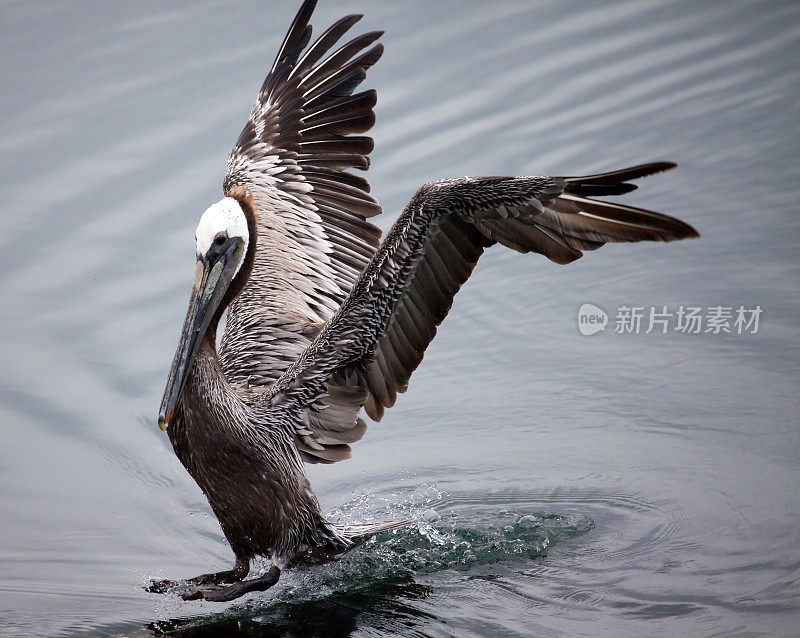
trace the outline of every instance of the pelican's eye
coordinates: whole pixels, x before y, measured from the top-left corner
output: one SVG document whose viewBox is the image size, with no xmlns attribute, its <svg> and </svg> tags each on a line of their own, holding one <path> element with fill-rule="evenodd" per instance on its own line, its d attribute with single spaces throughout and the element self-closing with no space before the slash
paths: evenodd
<svg viewBox="0 0 800 638">
<path fill-rule="evenodd" d="M 217 233 L 214 239 L 214 243 L 216 246 L 220 246 L 224 245 L 227 239 L 227 234 L 224 232 L 221 232 Z"/>
</svg>

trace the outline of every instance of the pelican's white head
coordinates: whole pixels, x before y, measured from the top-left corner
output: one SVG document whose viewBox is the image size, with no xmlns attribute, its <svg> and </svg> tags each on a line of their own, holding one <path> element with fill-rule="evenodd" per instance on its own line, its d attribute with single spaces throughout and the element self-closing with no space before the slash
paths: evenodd
<svg viewBox="0 0 800 638">
<path fill-rule="evenodd" d="M 206 256 L 214 246 L 219 247 L 224 246 L 229 239 L 238 238 L 243 241 L 242 258 L 247 252 L 249 237 L 247 220 L 240 204 L 237 200 L 231 197 L 226 197 L 205 210 L 196 229 L 196 248 L 198 258 Z M 237 265 L 234 277 L 242 264 L 243 258 Z"/>
</svg>

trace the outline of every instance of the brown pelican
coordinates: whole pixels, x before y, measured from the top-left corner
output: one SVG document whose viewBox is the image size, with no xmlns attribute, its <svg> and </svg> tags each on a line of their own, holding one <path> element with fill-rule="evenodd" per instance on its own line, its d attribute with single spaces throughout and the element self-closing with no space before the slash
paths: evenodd
<svg viewBox="0 0 800 638">
<path fill-rule="evenodd" d="M 378 32 L 366 33 L 335 49 L 336 43 L 361 17 L 352 14 L 336 22 L 312 43 L 309 21 L 316 0 L 305 0 L 292 24 L 228 160 L 223 199 L 204 211 L 196 231 L 197 262 L 190 303 L 160 409 L 159 425 L 166 430 L 178 457 L 205 494 L 235 555 L 235 568 L 183 581 L 178 590 L 187 599 L 228 600 L 273 586 L 285 564 L 330 560 L 378 533 L 409 521 L 343 527 L 326 520 L 304 474 L 303 462 L 333 463 L 347 458 L 367 428 L 360 412 L 377 422 L 409 382 L 457 293 L 485 249 L 497 243 L 522 253 L 536 252 L 559 264 L 570 263 L 607 242 L 667 241 L 699 236 L 691 226 L 669 216 L 589 197 L 623 194 L 637 188 L 629 181 L 676 166 L 663 161 L 584 177 L 468 177 L 437 181 L 421 186 L 381 243 L 379 230 L 365 219 L 382 212 L 365 179 L 345 171 L 352 168 L 367 170 L 373 139 L 361 135 L 374 125 L 375 90 L 353 93 L 382 52 Z M 254 556 L 268 557 L 272 567 L 260 578 L 245 580 Z M 223 311 L 229 312 L 218 352 L 215 340 Z M 171 581 L 152 582 L 150 591 L 167 592 Z"/>
</svg>

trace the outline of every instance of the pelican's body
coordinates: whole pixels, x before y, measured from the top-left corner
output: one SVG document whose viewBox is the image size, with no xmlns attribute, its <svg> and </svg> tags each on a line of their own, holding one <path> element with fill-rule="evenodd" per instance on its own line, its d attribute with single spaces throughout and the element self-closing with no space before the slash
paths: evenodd
<svg viewBox="0 0 800 638">
<path fill-rule="evenodd" d="M 497 243 L 521 252 L 538 252 L 557 263 L 568 263 L 609 241 L 672 240 L 698 235 L 690 226 L 666 215 L 588 198 L 594 195 L 619 195 L 636 188 L 627 181 L 675 166 L 662 162 L 586 177 L 503 177 L 444 180 L 421 186 L 382 243 L 379 230 L 365 219 L 381 212 L 365 180 L 345 171 L 350 168 L 367 169 L 372 139 L 351 135 L 367 131 L 374 122 L 375 91 L 352 94 L 383 51 L 380 44 L 369 48 L 381 33 L 367 33 L 332 51 L 335 43 L 360 17 L 347 15 L 310 44 L 309 20 L 315 1 L 306 0 L 294 21 L 230 157 L 224 184 L 225 197 L 205 211 L 196 230 L 197 269 L 190 305 L 161 406 L 159 424 L 166 429 L 177 455 L 207 497 L 237 559 L 234 569 L 191 579 L 182 591 L 183 597 L 226 600 L 274 585 L 285 563 L 328 559 L 406 521 L 340 527 L 326 520 L 304 474 L 304 462 L 335 462 L 350 457 L 350 446 L 367 430 L 360 411 L 378 421 L 405 388 L 457 293 L 485 248 Z M 252 556 L 267 556 L 274 564 L 263 577 L 244 581 Z M 226 308 L 228 315 L 219 354 L 216 347 L 217 325 Z M 170 581 L 152 584 L 151 591 L 166 591 Z"/>
<path fill-rule="evenodd" d="M 267 556 L 280 563 L 286 563 L 299 552 L 312 551 L 334 554 L 347 548 L 347 543 L 327 523 L 304 475 L 300 457 L 292 440 L 278 424 L 283 415 L 274 410 L 251 407 L 227 381 L 222 371 L 212 341 L 205 339 L 195 359 L 192 372 L 185 387 L 180 409 L 167 430 L 178 457 L 207 496 L 235 555 L 242 560 L 257 555 Z"/>
</svg>

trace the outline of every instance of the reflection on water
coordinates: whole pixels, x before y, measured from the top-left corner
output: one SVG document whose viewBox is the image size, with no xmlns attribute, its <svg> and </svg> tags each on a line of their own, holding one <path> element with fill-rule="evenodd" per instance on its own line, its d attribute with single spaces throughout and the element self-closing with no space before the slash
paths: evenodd
<svg viewBox="0 0 800 638">
<path fill-rule="evenodd" d="M 319 600 L 301 600 L 293 603 L 275 602 L 262 612 L 247 608 L 240 613 L 214 614 L 200 619 L 190 619 L 150 623 L 143 629 L 155 635 L 198 636 L 279 636 L 294 635 L 314 637 L 344 637 L 352 635 L 358 627 L 359 619 L 367 613 L 375 622 L 373 628 L 395 631 L 414 625 L 416 620 L 435 620 L 433 616 L 415 609 L 404 602 L 422 599 L 429 593 L 430 588 L 416 583 L 408 577 L 402 582 L 389 582 L 379 583 L 370 589 L 349 593 L 332 593 Z"/>
<path fill-rule="evenodd" d="M 6 332 L 0 380 L 2 519 L 0 532 L 0 635 L 426 635 L 441 636 L 791 634 L 797 621 L 800 576 L 798 343 L 800 158 L 798 154 L 800 6 L 791 2 L 530 3 L 428 2 L 319 2 L 316 31 L 348 12 L 365 12 L 361 29 L 385 29 L 386 55 L 369 75 L 380 96 L 370 181 L 385 210 L 384 230 L 422 181 L 466 174 L 580 174 L 658 159 L 676 160 L 680 169 L 645 180 L 625 201 L 677 215 L 697 227 L 703 239 L 667 245 L 608 246 L 565 268 L 507 251 L 490 250 L 460 295 L 407 392 L 381 423 L 373 425 L 348 462 L 308 470 L 325 509 L 352 522 L 413 514 L 420 523 L 377 539 L 333 564 L 286 574 L 274 591 L 220 606 L 146 594 L 141 587 L 151 578 L 186 576 L 228 566 L 231 554 L 207 504 L 155 426 L 155 412 L 192 279 L 194 226 L 202 210 L 219 197 L 224 160 L 295 8 L 291 3 L 107 3 L 71 6 L 37 1 L 2 5 L 0 136 L 3 213 L 0 217 L 0 317 Z M 764 307 L 758 335 L 579 335 L 574 316 L 584 302 L 609 310 L 623 305 Z"/>
</svg>

